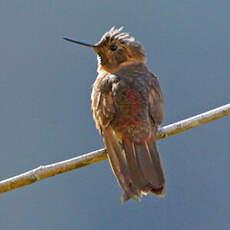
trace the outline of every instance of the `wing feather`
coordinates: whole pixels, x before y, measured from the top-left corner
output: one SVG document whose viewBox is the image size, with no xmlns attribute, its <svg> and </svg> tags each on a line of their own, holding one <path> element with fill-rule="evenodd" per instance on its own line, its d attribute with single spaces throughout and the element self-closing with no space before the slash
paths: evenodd
<svg viewBox="0 0 230 230">
<path fill-rule="evenodd" d="M 163 104 L 164 104 L 162 91 L 161 90 L 157 77 L 152 74 L 153 77 L 151 82 L 150 85 L 151 86 L 149 96 L 150 114 L 152 119 L 156 125 L 160 125 L 163 121 L 164 117 L 164 111 Z"/>
</svg>

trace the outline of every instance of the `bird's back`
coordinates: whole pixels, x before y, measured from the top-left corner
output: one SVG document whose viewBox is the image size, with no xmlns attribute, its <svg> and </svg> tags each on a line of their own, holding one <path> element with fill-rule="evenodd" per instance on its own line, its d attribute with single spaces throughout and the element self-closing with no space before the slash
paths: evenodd
<svg viewBox="0 0 230 230">
<path fill-rule="evenodd" d="M 159 100 L 162 95 L 159 87 L 158 93 L 154 87 L 157 88 L 160 86 L 155 84 L 157 80 L 155 76 L 150 72 L 144 64 L 137 63 L 123 67 L 117 72 L 113 74 L 102 72 L 98 77 L 93 87 L 92 98 L 92 107 L 95 121 L 102 134 L 108 153 L 111 166 L 117 178 L 120 185 L 125 192 L 123 199 L 124 201 L 132 197 L 138 201 L 141 195 L 150 192 L 162 196 L 165 192 L 165 180 L 161 161 L 156 147 L 155 138 L 157 127 L 161 121 L 161 119 L 156 122 L 152 118 L 151 112 L 153 100 L 152 91 L 154 91 L 154 100 Z M 161 105 L 153 110 L 163 114 Z M 162 102 L 154 105 L 158 106 L 162 104 Z M 155 116 L 162 116 L 157 114 Z"/>
</svg>

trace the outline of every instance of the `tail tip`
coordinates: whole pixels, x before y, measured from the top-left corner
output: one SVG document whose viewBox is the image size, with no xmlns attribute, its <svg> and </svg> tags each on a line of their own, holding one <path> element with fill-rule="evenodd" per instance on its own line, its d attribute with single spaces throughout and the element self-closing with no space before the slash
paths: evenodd
<svg viewBox="0 0 230 230">
<path fill-rule="evenodd" d="M 157 196 L 160 197 L 165 197 L 166 193 L 167 188 L 166 190 L 166 184 L 164 184 L 158 187 L 151 188 L 151 193 L 152 193 Z"/>
<path fill-rule="evenodd" d="M 138 202 L 142 201 L 141 200 L 141 196 L 140 196 L 136 194 L 131 196 L 127 193 L 126 192 L 122 195 L 121 199 L 122 203 L 124 203 L 130 199 L 131 198 L 137 201 Z"/>
</svg>

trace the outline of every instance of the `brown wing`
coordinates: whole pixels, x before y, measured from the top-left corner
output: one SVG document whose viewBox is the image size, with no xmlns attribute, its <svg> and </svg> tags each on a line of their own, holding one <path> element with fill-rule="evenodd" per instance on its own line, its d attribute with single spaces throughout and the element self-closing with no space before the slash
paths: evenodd
<svg viewBox="0 0 230 230">
<path fill-rule="evenodd" d="M 100 130 L 101 134 L 102 134 L 103 129 L 108 126 L 113 119 L 115 114 L 115 110 L 113 102 L 112 93 L 112 89 L 113 79 L 110 75 L 106 74 L 100 74 L 97 78 L 93 85 L 93 88 L 91 96 L 92 103 L 91 105 L 93 112 L 93 116 L 96 123 L 96 127 Z"/>
<path fill-rule="evenodd" d="M 136 143 L 125 136 L 118 133 L 113 129 L 111 123 L 114 125 L 113 122 L 116 116 L 116 109 L 113 98 L 112 85 L 108 82 L 112 79 L 98 78 L 94 85 L 92 95 L 92 105 L 93 113 L 96 124 L 102 135 L 107 151 L 111 167 L 121 187 L 125 191 L 122 200 L 125 201 L 131 198 L 136 200 L 140 200 L 142 194 L 146 194 L 151 192 L 162 197 L 165 194 L 166 188 L 162 164 L 159 156 L 154 138 L 155 136 L 155 125 L 153 127 L 153 133 L 146 140 Z M 158 125 L 163 121 L 163 99 L 157 79 L 151 77 L 149 102 L 150 104 L 150 113 L 154 123 Z"/>
<path fill-rule="evenodd" d="M 103 137 L 104 143 L 106 147 L 108 156 L 113 173 L 116 175 L 118 182 L 126 194 L 123 195 L 123 202 L 131 197 L 139 201 L 140 197 L 139 191 L 132 187 L 131 181 L 127 164 L 121 143 L 118 137 L 112 128 L 110 124 L 114 118 L 115 114 L 115 109 L 113 101 L 112 92 L 112 87 L 108 87 L 110 86 L 105 84 L 109 83 L 98 78 L 95 82 L 92 93 L 92 103 L 93 115 L 96 125 L 100 132 Z"/>
<path fill-rule="evenodd" d="M 149 101 L 150 107 L 150 114 L 155 124 L 159 125 L 163 122 L 164 116 L 164 107 L 163 109 L 164 104 L 163 95 L 158 81 L 157 77 L 152 74 L 152 78 L 150 86 L 151 86 L 150 91 Z"/>
</svg>

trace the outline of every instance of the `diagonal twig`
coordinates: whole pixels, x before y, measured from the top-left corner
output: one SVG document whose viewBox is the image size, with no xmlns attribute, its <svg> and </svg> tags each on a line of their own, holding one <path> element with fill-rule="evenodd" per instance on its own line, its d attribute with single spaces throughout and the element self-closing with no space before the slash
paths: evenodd
<svg viewBox="0 0 230 230">
<path fill-rule="evenodd" d="M 24 173 L 10 178 L 5 180 L 0 181 L 0 193 L 4 193 L 14 189 L 34 183 L 43 179 L 57 175 L 66 172 L 82 167 L 101 161 L 107 159 L 106 151 L 105 149 L 100 149 L 90 153 L 84 154 L 74 158 L 59 162 L 47 165 L 41 166 L 32 170 L 28 171 Z M 201 114 L 177 122 L 163 127 L 159 129 L 157 137 L 156 136 L 157 140 L 165 138 L 195 127 L 199 126 L 222 117 L 230 115 L 230 104 L 225 105 Z"/>
</svg>

